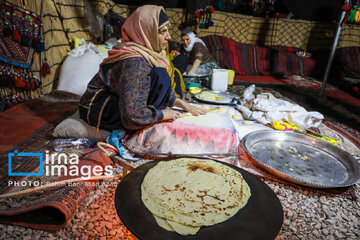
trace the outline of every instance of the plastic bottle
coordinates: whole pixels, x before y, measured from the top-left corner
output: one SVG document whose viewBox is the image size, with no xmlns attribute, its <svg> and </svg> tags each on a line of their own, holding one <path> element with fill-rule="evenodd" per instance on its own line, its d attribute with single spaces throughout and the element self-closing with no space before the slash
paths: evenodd
<svg viewBox="0 0 360 240">
<path fill-rule="evenodd" d="M 85 138 L 71 138 L 67 139 L 55 139 L 54 142 L 54 150 L 57 151 L 64 151 L 73 149 L 78 150 L 83 150 L 87 148 L 95 146 L 94 145 L 94 141 L 90 141 L 89 139 Z"/>
</svg>

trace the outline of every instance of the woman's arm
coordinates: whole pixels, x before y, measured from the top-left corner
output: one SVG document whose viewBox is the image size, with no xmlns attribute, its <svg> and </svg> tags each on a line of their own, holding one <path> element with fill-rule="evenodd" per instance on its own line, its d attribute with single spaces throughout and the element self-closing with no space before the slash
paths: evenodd
<svg viewBox="0 0 360 240">
<path fill-rule="evenodd" d="M 146 103 L 149 95 L 151 82 L 149 74 L 151 67 L 144 58 L 131 58 L 119 62 L 118 64 L 120 68 L 119 71 L 111 70 L 108 74 L 114 81 L 111 85 L 111 89 L 116 92 L 119 97 L 119 105 L 122 125 L 128 129 L 135 130 L 140 129 L 146 126 L 157 122 L 163 120 L 163 112 L 157 109 L 153 106 Z"/>
<path fill-rule="evenodd" d="M 201 60 L 199 59 L 195 59 L 195 60 L 190 71 L 189 70 L 188 75 L 193 75 L 198 68 L 201 64 Z"/>
<path fill-rule="evenodd" d="M 201 108 L 195 107 L 186 102 L 181 99 L 177 98 L 174 103 L 174 106 L 181 108 L 188 112 L 196 116 L 201 115 L 203 115 L 207 113 L 207 110 L 203 108 Z"/>
</svg>

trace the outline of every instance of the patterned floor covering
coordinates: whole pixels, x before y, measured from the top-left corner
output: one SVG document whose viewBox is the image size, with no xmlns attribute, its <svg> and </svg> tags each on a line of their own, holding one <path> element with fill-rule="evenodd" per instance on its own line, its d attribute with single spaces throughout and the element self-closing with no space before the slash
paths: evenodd
<svg viewBox="0 0 360 240">
<path fill-rule="evenodd" d="M 18 191 L 30 186 L 10 186 L 9 181 L 15 181 L 24 180 L 28 182 L 35 181 L 56 181 L 65 178 L 47 178 L 34 176 L 22 177 L 12 177 L 8 176 L 8 153 L 13 153 L 16 149 L 20 152 L 43 152 L 47 149 L 51 149 L 52 139 L 51 134 L 53 129 L 57 124 L 75 111 L 78 100 L 75 96 L 62 93 L 55 93 L 42 99 L 32 100 L 19 105 L 8 111 L 1 114 L 0 121 L 0 165 L 0 194 Z M 89 193 L 95 185 L 86 184 L 82 185 L 56 187 L 27 195 L 10 199 L 0 199 L 0 223 L 10 223 L 33 228 L 55 230 L 63 228 L 67 223 L 81 203 Z M 326 116 L 324 123 L 327 127 L 332 129 L 332 132 L 342 136 L 359 148 L 360 136 L 359 131 L 341 122 L 337 119 Z M 89 151 L 79 153 L 82 164 L 95 165 L 106 165 L 110 164 L 110 160 L 106 157 L 105 158 L 99 150 L 87 150 Z M 279 88 L 282 93 L 267 87 L 282 86 L 290 86 L 290 84 L 276 84 L 267 82 L 255 91 L 266 91 L 271 90 L 275 97 L 281 97 L 295 101 L 305 94 L 292 93 L 288 96 L 283 97 L 287 92 L 286 90 Z M 15 163 L 13 170 L 19 172 L 35 172 L 39 170 L 38 164 L 30 159 L 20 161 Z M 233 91 L 238 91 L 240 95 L 246 87 L 237 81 L 235 85 L 228 87 Z"/>
<path fill-rule="evenodd" d="M 55 126 L 68 116 L 70 116 L 77 108 L 79 96 L 63 92 L 55 92 L 41 99 L 33 99 L 8 110 L 0 114 L 0 165 L 0 194 L 16 192 L 22 190 L 44 185 L 66 179 L 68 176 L 48 176 L 44 173 L 39 176 L 9 176 L 9 165 L 11 160 L 11 173 L 40 173 L 40 161 L 38 156 L 16 157 L 21 155 L 15 152 L 23 153 L 45 153 L 53 150 L 53 139 L 51 135 Z M 10 223 L 27 227 L 42 229 L 55 230 L 61 229 L 65 226 L 79 206 L 95 185 L 93 184 L 80 184 L 73 186 L 59 186 L 33 193 L 12 198 L 0 199 L 0 223 Z M 107 165 L 109 160 L 97 148 L 97 151 L 88 151 L 79 153 L 79 165 Z M 42 162 L 45 169 L 45 158 Z M 13 158 L 9 155 L 14 153 Z"/>
</svg>

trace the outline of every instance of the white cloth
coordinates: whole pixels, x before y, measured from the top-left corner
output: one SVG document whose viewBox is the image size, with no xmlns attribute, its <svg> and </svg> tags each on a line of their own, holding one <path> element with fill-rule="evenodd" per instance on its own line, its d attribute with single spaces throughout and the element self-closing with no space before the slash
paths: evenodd
<svg viewBox="0 0 360 240">
<path fill-rule="evenodd" d="M 194 32 L 190 32 L 186 34 L 190 39 L 190 43 L 188 47 L 185 47 L 184 45 L 184 49 L 188 52 L 190 52 L 192 49 L 195 43 L 197 42 L 201 43 L 206 47 L 205 43 L 200 39 L 196 37 L 195 33 Z"/>
<path fill-rule="evenodd" d="M 313 127 L 317 127 L 321 122 L 324 117 L 321 113 L 317 112 L 309 112 L 304 108 L 300 106 L 281 99 L 277 99 L 273 97 L 265 98 L 261 94 L 261 96 L 254 99 L 253 105 L 251 109 L 245 108 L 247 107 L 241 105 L 237 105 L 236 108 L 243 114 L 246 119 L 250 119 L 255 120 L 263 124 L 272 123 L 276 121 L 286 121 L 292 125 L 296 125 L 303 129 L 307 129 Z M 244 90 L 244 95 L 252 95 L 253 91 L 255 90 L 255 86 L 251 86 Z"/>
</svg>

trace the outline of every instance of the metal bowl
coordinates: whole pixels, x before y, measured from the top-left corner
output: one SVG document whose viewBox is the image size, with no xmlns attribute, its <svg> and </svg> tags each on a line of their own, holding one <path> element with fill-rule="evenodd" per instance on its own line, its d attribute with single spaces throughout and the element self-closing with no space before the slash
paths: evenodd
<svg viewBox="0 0 360 240">
<path fill-rule="evenodd" d="M 209 77 L 206 75 L 183 75 L 183 79 L 186 83 L 190 84 L 193 83 L 199 83 L 202 85 L 200 86 L 208 87 L 209 85 Z"/>
</svg>

